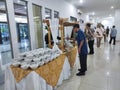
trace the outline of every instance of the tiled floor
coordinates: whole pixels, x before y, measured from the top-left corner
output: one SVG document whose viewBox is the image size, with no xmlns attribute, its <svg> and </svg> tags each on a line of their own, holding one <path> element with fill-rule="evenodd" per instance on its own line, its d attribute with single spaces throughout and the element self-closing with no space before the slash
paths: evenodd
<svg viewBox="0 0 120 90">
<path fill-rule="evenodd" d="M 95 54 L 93 55 L 88 55 L 88 71 L 87 71 L 85 76 L 80 77 L 76 76 L 77 70 L 79 68 L 79 63 L 77 63 L 78 65 L 75 66 L 72 71 L 72 75 L 69 80 L 64 81 L 62 85 L 57 88 L 56 90 L 120 90 L 120 43 L 117 43 L 114 47 L 113 45 L 109 45 L 107 42 L 106 44 L 102 44 L 101 48 L 96 48 L 96 45 L 95 48 Z M 0 90 L 3 90 L 3 85 L 0 85 Z"/>
<path fill-rule="evenodd" d="M 4 90 L 4 74 L 2 70 L 0 70 L 0 90 Z"/>
<path fill-rule="evenodd" d="M 77 66 L 73 69 L 72 74 L 72 75 L 71 79 L 68 80 L 63 82 L 63 84 L 56 89 L 59 90 L 120 90 L 120 43 L 117 43 L 116 46 L 110 45 L 108 43 L 101 45 L 101 48 L 96 48 L 96 45 L 95 48 L 95 54 L 93 55 L 88 55 L 88 71 L 86 72 L 86 76 L 78 77 L 76 75 L 77 71 L 78 73 L 77 69 L 79 66 L 80 65 L 75 65 Z"/>
</svg>

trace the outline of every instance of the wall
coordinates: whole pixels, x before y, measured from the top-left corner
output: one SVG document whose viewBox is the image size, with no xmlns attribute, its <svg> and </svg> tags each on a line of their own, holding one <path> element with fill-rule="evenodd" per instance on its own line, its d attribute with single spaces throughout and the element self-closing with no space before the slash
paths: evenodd
<svg viewBox="0 0 120 90">
<path fill-rule="evenodd" d="M 27 0 L 29 4 L 32 4 L 33 3 L 37 5 L 42 6 L 42 18 L 45 19 L 45 8 L 48 8 L 52 10 L 52 19 L 54 19 L 54 10 L 59 12 L 60 13 L 60 17 L 65 18 L 69 18 L 71 16 L 77 17 L 78 19 L 77 9 L 71 4 L 70 4 L 64 0 L 43 0 L 45 1 L 39 0 Z M 33 40 L 35 40 L 34 37 L 36 37 L 32 34 L 35 32 L 31 31 L 32 33 L 31 37 L 31 41 L 34 42 L 34 45 L 32 45 L 32 49 L 36 48 L 35 45 L 36 47 L 36 42 Z M 30 26 L 31 30 L 33 30 L 33 27 L 35 26 Z M 33 16 L 28 17 L 32 19 L 33 19 Z M 34 21 L 31 20 L 30 22 L 32 23 Z M 43 33 L 45 36 L 45 31 Z M 30 12 L 28 12 L 32 14 L 29 15 L 31 15 L 33 14 Z M 29 11 L 31 11 L 30 9 Z"/>
<path fill-rule="evenodd" d="M 108 18 L 104 18 L 98 21 L 101 22 L 105 27 L 105 29 L 108 25 L 110 28 L 114 25 L 114 17 L 106 17 Z"/>
<path fill-rule="evenodd" d="M 84 14 L 80 17 L 85 20 L 84 21 L 86 24 L 86 22 L 90 22 L 94 24 L 95 27 L 97 24 L 98 23 L 102 23 L 105 27 L 106 29 L 107 26 L 112 27 L 115 23 L 115 18 L 113 17 L 108 17 L 100 18 L 96 18 L 92 17 L 94 18 L 87 16 L 89 15 Z"/>
<path fill-rule="evenodd" d="M 36 47 L 35 33 L 34 30 L 34 23 L 32 4 L 36 4 L 37 5 L 42 6 L 42 17 L 44 20 L 45 16 L 45 7 L 52 9 L 52 15 L 54 18 L 53 14 L 54 10 L 59 11 L 60 15 L 60 17 L 67 18 L 69 18 L 71 16 L 77 17 L 78 19 L 77 10 L 74 6 L 73 6 L 67 2 L 63 0 L 26 0 L 28 3 L 28 14 L 29 22 L 30 28 L 29 26 L 30 31 L 31 47 L 31 49 L 35 49 Z M 11 32 L 10 30 L 11 35 L 13 51 L 14 51 L 13 53 L 14 57 L 17 57 L 19 53 L 18 47 L 17 36 L 15 21 L 14 11 L 13 4 L 13 0 L 6 0 L 7 4 L 8 14 L 10 26 L 10 28 Z"/>
<path fill-rule="evenodd" d="M 46 7 L 52 9 L 53 12 L 55 10 L 60 12 L 60 16 L 64 18 L 69 18 L 71 16 L 78 17 L 77 10 L 72 4 L 70 4 L 64 0 L 26 0 L 28 1 L 35 4 L 39 5 L 43 7 L 43 10 L 44 11 L 45 6 Z M 43 17 L 44 18 L 45 18 L 44 15 L 45 17 L 44 13 L 43 11 Z"/>
</svg>

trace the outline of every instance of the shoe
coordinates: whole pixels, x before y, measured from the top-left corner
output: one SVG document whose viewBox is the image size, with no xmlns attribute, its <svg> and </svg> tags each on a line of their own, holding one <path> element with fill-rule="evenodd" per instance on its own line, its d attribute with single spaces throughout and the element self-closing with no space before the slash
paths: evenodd
<svg viewBox="0 0 120 90">
<path fill-rule="evenodd" d="M 81 69 L 78 69 L 78 71 L 81 71 Z M 87 71 L 87 70 L 88 69 L 84 70 Z"/>
<path fill-rule="evenodd" d="M 93 55 L 95 53 L 88 53 L 88 55 Z"/>
<path fill-rule="evenodd" d="M 80 72 L 75 75 L 77 76 L 84 76 L 85 74 L 85 72 Z"/>
</svg>

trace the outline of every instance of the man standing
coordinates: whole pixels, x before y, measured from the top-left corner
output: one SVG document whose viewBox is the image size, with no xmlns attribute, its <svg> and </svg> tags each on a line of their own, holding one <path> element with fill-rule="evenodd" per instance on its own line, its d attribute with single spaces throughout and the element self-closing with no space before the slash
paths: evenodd
<svg viewBox="0 0 120 90">
<path fill-rule="evenodd" d="M 80 72 L 75 75 L 80 76 L 85 75 L 85 71 L 87 71 L 87 56 L 88 52 L 87 45 L 86 38 L 83 31 L 80 29 L 79 24 L 75 24 L 73 27 L 73 29 L 76 34 L 76 38 L 78 45 L 78 50 L 80 62 L 81 69 L 78 69 L 79 71 Z"/>
<path fill-rule="evenodd" d="M 115 28 L 115 26 L 113 26 L 112 30 L 111 28 L 110 39 L 109 44 L 111 44 L 112 40 L 114 40 L 113 45 L 117 44 L 116 43 L 116 39 L 117 31 Z"/>
</svg>

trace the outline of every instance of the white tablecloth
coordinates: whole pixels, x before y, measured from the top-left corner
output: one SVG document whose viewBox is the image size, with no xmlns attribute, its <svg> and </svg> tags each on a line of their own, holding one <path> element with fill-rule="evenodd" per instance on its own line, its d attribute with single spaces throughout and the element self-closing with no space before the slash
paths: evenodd
<svg viewBox="0 0 120 90">
<path fill-rule="evenodd" d="M 7 66 L 5 70 L 5 90 L 53 90 L 53 87 L 47 84 L 46 81 L 35 72 L 34 71 L 32 72 L 18 83 L 16 83 L 14 76 L 10 67 L 11 66 Z M 70 70 L 70 65 L 67 58 L 65 58 L 65 60 L 61 74 L 58 82 L 57 86 L 62 84 L 62 81 L 66 79 L 69 79 L 70 75 L 71 75 Z"/>
</svg>

